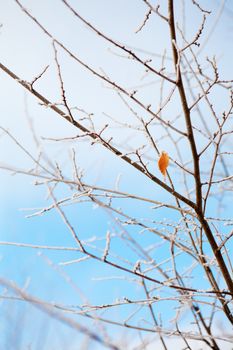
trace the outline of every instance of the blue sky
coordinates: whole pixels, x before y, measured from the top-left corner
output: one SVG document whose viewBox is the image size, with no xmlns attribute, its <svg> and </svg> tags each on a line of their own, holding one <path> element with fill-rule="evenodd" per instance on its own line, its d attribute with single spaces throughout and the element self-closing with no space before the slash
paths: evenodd
<svg viewBox="0 0 233 350">
<path fill-rule="evenodd" d="M 82 300 L 77 290 L 64 280 L 61 271 L 68 275 L 93 304 L 111 303 L 118 298 L 142 298 L 142 291 L 135 283 L 124 279 L 129 276 L 102 263 L 85 261 L 63 267 L 61 263 L 82 257 L 78 252 L 39 250 L 27 248 L 0 245 L 1 274 L 22 286 L 28 283 L 28 291 L 38 297 L 66 304 L 80 304 Z M 73 17 L 60 1 L 56 0 L 39 2 L 26 0 L 22 3 L 57 37 L 62 41 L 83 60 L 100 71 L 104 70 L 115 81 L 130 89 L 137 84 L 150 84 L 139 93 L 146 103 L 158 104 L 160 91 L 155 78 L 148 75 L 142 79 L 142 70 L 133 62 L 119 57 L 120 52 L 100 38 Z M 52 203 L 47 197 L 46 187 L 41 185 L 35 186 L 33 178 L 0 171 L 0 191 L 2 199 L 0 203 L 0 241 L 21 242 L 38 245 L 74 247 L 74 241 L 58 214 L 53 210 L 41 216 L 26 218 L 31 213 Z M 35 87 L 51 100 L 59 102 L 60 90 L 51 42 L 45 36 L 19 8 L 15 2 L 0 0 L 0 39 L 1 61 L 23 79 L 30 81 L 48 65 L 48 70 L 38 82 Z M 99 145 L 93 146 L 88 142 L 57 142 L 42 140 L 43 150 L 62 167 L 67 177 L 72 177 L 71 148 L 76 148 L 79 167 L 85 169 L 85 182 L 111 188 L 120 174 L 120 190 L 159 200 L 170 200 L 169 196 L 129 166 Z M 142 1 L 89 1 L 71 2 L 83 16 L 111 37 L 131 46 L 161 54 L 169 44 L 165 25 L 155 16 L 139 34 L 135 34 L 147 10 Z M 35 156 L 37 151 L 28 123 L 31 119 L 39 138 L 62 138 L 76 135 L 77 131 L 52 111 L 38 104 L 37 100 L 4 73 L 0 71 L 1 101 L 1 126 L 10 131 L 20 143 Z M 123 123 L 128 117 L 128 110 L 112 90 L 59 50 L 59 61 L 62 67 L 67 97 L 72 105 L 94 114 L 94 121 L 99 128 L 109 121 L 107 114 Z M 5 313 L 1 316 L 6 342 L 14 335 L 9 325 L 9 317 L 13 314 L 15 330 L 24 316 L 26 330 L 18 341 L 22 349 L 40 335 L 38 328 L 44 334 L 44 323 L 49 324 L 48 339 L 43 345 L 46 350 L 51 348 L 51 339 L 57 339 L 54 348 L 61 349 L 76 334 L 55 321 L 49 320 L 24 302 L 20 305 L 4 301 Z M 106 211 L 89 203 L 78 203 L 64 209 L 83 240 L 90 240 L 94 237 L 102 238 L 90 243 L 104 249 L 106 232 L 119 233 L 119 226 Z M 232 50 L 229 46 L 233 34 L 232 19 L 233 7 L 231 1 L 226 1 L 217 26 L 205 47 L 202 57 L 217 55 L 221 73 L 226 79 L 232 72 Z M 178 216 L 167 210 L 153 211 L 150 204 L 139 204 L 131 200 L 124 201 L 118 200 L 115 205 L 123 206 L 127 213 L 138 218 L 154 219 L 158 222 L 175 222 Z M 0 132 L 0 152 L 1 164 L 10 164 L 17 168 L 31 168 L 33 163 L 4 132 Z M 132 147 L 144 143 L 143 138 L 135 131 L 114 127 L 111 132 L 116 143 Z M 118 237 L 113 240 L 113 251 L 136 263 L 136 254 Z M 129 233 L 146 246 L 159 242 L 156 236 L 141 234 L 136 227 L 126 227 Z M 188 11 L 186 27 L 191 39 L 201 21 L 196 9 L 192 14 Z M 207 22 L 207 31 L 211 28 L 221 5 L 220 1 L 212 1 L 213 15 Z M 159 312 L 166 315 L 163 322 L 168 321 L 174 303 L 165 302 Z M 128 316 L 129 310 L 111 310 L 107 315 L 118 318 Z M 168 244 L 156 250 L 155 259 L 161 260 L 167 254 Z M 60 186 L 56 193 L 59 199 L 71 195 L 66 186 Z M 219 112 L 225 107 L 225 96 L 219 96 L 216 90 Z M 172 144 L 161 141 L 161 146 L 175 155 Z M 156 167 L 157 158 L 149 164 L 152 172 L 161 178 Z M 161 57 L 153 56 L 153 64 L 161 65 Z M 189 259 L 180 261 L 185 270 L 189 265 Z M 31 318 L 35 320 L 35 329 L 29 330 Z M 38 342 L 33 344 L 32 350 L 42 348 Z M 209 8 L 209 1 L 202 1 L 203 8 Z M 224 214 L 228 217 L 232 214 L 228 206 Z M 209 207 L 209 213 L 215 208 L 214 200 Z M 155 132 L 163 134 L 159 126 Z M 97 345 L 90 345 L 91 349 L 97 349 Z M 142 318 L 147 317 L 147 313 L 143 311 Z M 177 105 L 172 105 L 176 114 Z M 187 160 L 190 155 L 184 150 Z M 81 113 L 75 112 L 78 119 Z M 134 107 L 139 113 L 141 108 Z M 177 176 L 177 187 L 180 180 Z M 149 152 L 150 157 L 156 156 Z"/>
</svg>

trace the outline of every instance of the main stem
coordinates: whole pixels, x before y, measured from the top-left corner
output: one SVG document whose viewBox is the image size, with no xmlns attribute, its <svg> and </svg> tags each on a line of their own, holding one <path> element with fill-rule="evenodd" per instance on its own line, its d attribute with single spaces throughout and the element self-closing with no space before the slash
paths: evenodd
<svg viewBox="0 0 233 350">
<path fill-rule="evenodd" d="M 192 125 L 191 118 L 183 83 L 180 69 L 178 52 L 176 44 L 176 33 L 174 19 L 174 11 L 173 0 L 168 0 L 168 19 L 172 44 L 173 57 L 177 75 L 177 85 L 184 114 L 186 125 L 187 131 L 187 135 L 190 145 L 193 159 L 194 167 L 195 182 L 196 192 L 196 205 L 195 210 L 197 214 L 199 222 L 200 222 L 203 229 L 217 261 L 220 269 L 230 292 L 233 293 L 233 281 L 231 277 L 220 250 L 219 249 L 208 223 L 204 217 L 202 206 L 202 190 L 200 175 L 199 161 L 199 157 L 197 152 L 196 145 Z"/>
</svg>

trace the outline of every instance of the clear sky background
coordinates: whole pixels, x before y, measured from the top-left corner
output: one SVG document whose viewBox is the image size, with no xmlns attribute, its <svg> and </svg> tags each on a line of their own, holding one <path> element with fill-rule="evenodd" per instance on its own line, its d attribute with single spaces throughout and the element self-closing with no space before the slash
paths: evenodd
<svg viewBox="0 0 233 350">
<path fill-rule="evenodd" d="M 114 186 L 117 178 L 121 176 L 120 189 L 159 200 L 164 200 L 170 196 L 151 184 L 122 161 L 99 145 L 93 147 L 89 142 L 53 142 L 45 138 L 61 138 L 77 135 L 77 130 L 50 110 L 38 104 L 38 100 L 0 70 L 0 126 L 7 130 L 28 150 L 35 156 L 38 152 L 30 127 L 31 122 L 38 138 L 43 138 L 41 148 L 61 166 L 67 176 L 72 176 L 71 147 L 76 149 L 79 168 L 85 169 L 85 182 L 108 187 Z M 94 304 L 110 303 L 119 298 L 141 298 L 141 293 L 138 287 L 130 288 L 123 274 L 99 262 L 93 263 L 84 262 L 63 266 L 62 263 L 81 257 L 77 252 L 52 251 L 0 245 L 0 274 L 26 288 L 32 294 L 46 300 L 72 305 L 85 303 L 82 294 Z M 159 100 L 159 87 L 154 77 L 148 74 L 142 80 L 142 72 L 135 64 L 123 57 L 119 57 L 122 53 L 99 37 L 74 17 L 59 0 L 41 1 L 26 0 L 21 3 L 72 51 L 88 64 L 105 73 L 129 89 L 141 84 L 147 84 L 140 93 L 145 102 L 156 106 Z M 52 203 L 47 198 L 46 187 L 34 185 L 34 179 L 0 170 L 0 241 L 21 242 L 41 245 L 74 246 L 73 240 L 58 214 L 54 211 L 30 218 L 25 217 Z M 50 40 L 38 29 L 13 0 L 0 0 L 0 61 L 21 78 L 30 81 L 48 65 L 48 69 L 42 78 L 34 87 L 50 100 L 60 102 L 60 88 L 54 63 L 54 54 Z M 134 34 L 142 22 L 147 9 L 143 2 L 138 0 L 80 0 L 70 2 L 85 18 L 109 36 L 133 47 L 154 53 L 152 57 L 154 66 L 161 66 L 161 57 L 156 57 L 170 45 L 164 23 L 155 16 L 140 33 Z M 15 349 L 12 339 L 16 341 L 19 349 L 79 349 L 76 343 L 84 340 L 57 321 L 52 320 L 25 303 L 1 301 L 2 305 L 0 332 L 1 336 L 0 347 L 4 349 Z M 59 59 L 62 69 L 67 97 L 71 105 L 94 114 L 95 125 L 100 129 L 109 121 L 107 114 L 121 122 L 128 120 L 128 110 L 111 89 L 59 50 Z M 202 1 L 202 7 L 212 10 L 212 15 L 208 18 L 206 28 L 207 33 L 216 25 L 205 46 L 203 57 L 216 55 L 223 78 L 232 77 L 233 3 L 229 1 Z M 101 248 L 105 248 L 105 232 L 117 230 L 117 226 L 107 212 L 88 202 L 67 207 L 66 212 L 82 239 Z M 4 132 L 0 129 L 0 162 L 16 168 L 30 169 L 33 163 Z M 111 130 L 115 143 L 132 147 L 143 144 L 144 140 L 133 130 L 125 130 L 116 125 Z M 187 11 L 185 25 L 190 40 L 202 21 L 198 11 L 189 12 L 190 1 L 177 1 L 180 10 L 184 2 Z M 155 213 L 149 210 L 150 205 L 136 205 L 130 201 L 124 205 L 124 209 L 135 217 L 152 219 Z M 133 260 L 135 256 L 118 240 L 113 248 Z M 133 343 L 132 333 L 113 328 L 110 332 L 124 336 L 126 342 Z M 113 317 L 129 315 L 129 310 L 117 309 L 108 313 Z M 162 179 L 157 170 L 155 156 L 149 153 L 152 172 Z M 157 311 L 169 316 L 171 304 L 164 302 L 163 309 Z M 168 214 L 166 210 L 156 214 L 156 220 L 163 220 Z M 57 194 L 61 199 L 67 195 L 66 187 L 61 187 Z M 219 110 L 224 106 L 225 96 L 218 96 Z M 172 145 L 160 143 L 171 155 L 173 151 Z M 152 237 L 144 238 L 147 245 L 155 242 Z M 75 116 L 82 119 L 83 113 L 75 110 Z M 157 260 L 161 260 L 165 250 L 161 250 Z M 99 349 L 94 342 L 89 349 Z M 174 221 L 177 217 L 169 215 L 169 220 Z M 84 318 L 80 318 L 81 322 L 90 324 Z M 72 278 L 72 282 L 67 282 L 68 275 Z M 157 133 L 163 132 L 157 127 Z M 226 211 L 226 217 L 232 214 Z M 227 345 L 223 345 L 223 349 L 228 349 Z M 148 56 L 141 52 L 142 57 Z"/>
</svg>

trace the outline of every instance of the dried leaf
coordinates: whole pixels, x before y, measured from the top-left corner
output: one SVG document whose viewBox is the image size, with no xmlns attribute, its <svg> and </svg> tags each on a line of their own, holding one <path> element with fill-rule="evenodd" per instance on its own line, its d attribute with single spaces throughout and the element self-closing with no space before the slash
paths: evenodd
<svg viewBox="0 0 233 350">
<path fill-rule="evenodd" d="M 163 151 L 161 154 L 161 155 L 158 161 L 158 165 L 159 169 L 164 176 L 166 176 L 166 172 L 169 162 L 169 157 L 167 153 Z"/>
</svg>

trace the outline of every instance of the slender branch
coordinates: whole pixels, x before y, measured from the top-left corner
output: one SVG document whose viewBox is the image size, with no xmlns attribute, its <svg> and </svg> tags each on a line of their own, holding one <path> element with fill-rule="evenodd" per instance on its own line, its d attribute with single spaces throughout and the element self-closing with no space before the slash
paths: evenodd
<svg viewBox="0 0 233 350">
<path fill-rule="evenodd" d="M 6 288 L 11 290 L 20 296 L 26 301 L 30 303 L 43 312 L 47 314 L 51 317 L 67 325 L 75 330 L 84 334 L 91 338 L 93 340 L 110 349 L 115 350 L 120 350 L 119 347 L 107 341 L 107 339 L 103 339 L 96 333 L 88 329 L 88 328 L 81 324 L 68 317 L 63 315 L 62 313 L 57 311 L 53 306 L 43 300 L 34 297 L 27 293 L 21 288 L 5 279 L 0 278 L 0 284 Z"/>
<path fill-rule="evenodd" d="M 168 77 L 162 74 L 161 72 L 157 71 L 153 68 L 146 62 L 142 61 L 132 50 L 128 49 L 123 45 L 112 39 L 105 34 L 103 33 L 86 20 L 65 0 L 61 0 L 72 13 L 84 23 L 97 34 L 115 46 L 119 48 L 129 54 L 133 58 L 144 66 L 150 71 L 152 72 L 171 83 L 175 84 L 175 81 Z M 19 0 L 15 0 L 18 4 L 19 4 Z"/>
<path fill-rule="evenodd" d="M 95 140 L 99 140 L 103 146 L 109 150 L 139 171 L 149 178 L 155 183 L 162 187 L 165 190 L 172 195 L 176 197 L 193 209 L 196 207 L 194 203 L 170 187 L 150 172 L 146 170 L 140 165 L 132 160 L 117 149 L 108 142 L 104 140 L 101 136 L 96 133 L 92 132 L 80 123 L 75 120 L 71 120 L 69 115 L 65 114 L 64 112 L 42 95 L 34 89 L 32 90 L 29 84 L 25 81 L 21 79 L 4 65 L 0 62 L 0 68 L 12 78 L 15 80 L 27 90 L 41 101 L 42 101 L 44 105 L 50 108 L 70 123 L 90 137 Z"/>
</svg>

